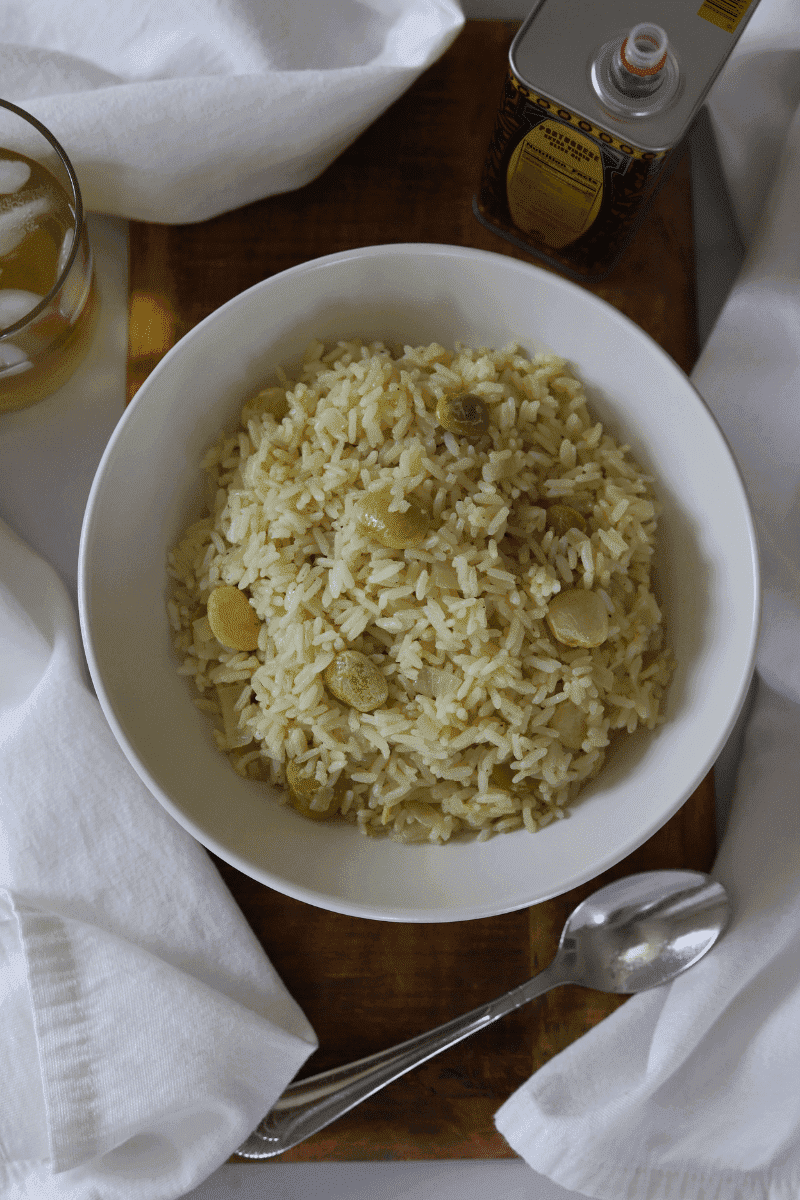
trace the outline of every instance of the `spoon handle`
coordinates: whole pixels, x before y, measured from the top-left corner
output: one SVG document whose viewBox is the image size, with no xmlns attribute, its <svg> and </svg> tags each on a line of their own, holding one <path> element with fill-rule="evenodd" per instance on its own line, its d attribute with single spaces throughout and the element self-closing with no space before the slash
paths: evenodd
<svg viewBox="0 0 800 1200">
<path fill-rule="evenodd" d="M 241 1156 L 253 1159 L 271 1158 L 300 1143 L 400 1076 L 514 1010 L 561 984 L 569 981 L 556 958 L 536 976 L 498 998 L 436 1028 L 393 1047 L 346 1065 L 326 1071 L 291 1084 L 259 1125 L 237 1152 Z"/>
</svg>

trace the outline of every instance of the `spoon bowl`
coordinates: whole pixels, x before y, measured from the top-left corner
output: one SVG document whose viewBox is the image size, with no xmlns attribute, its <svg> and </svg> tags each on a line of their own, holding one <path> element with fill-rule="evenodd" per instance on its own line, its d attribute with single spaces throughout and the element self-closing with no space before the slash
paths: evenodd
<svg viewBox="0 0 800 1200">
<path fill-rule="evenodd" d="M 728 922 L 729 900 L 722 885 L 697 872 L 674 870 L 642 873 L 617 880 L 587 898 L 569 916 L 561 936 L 558 954 L 571 974 L 571 980 L 602 991 L 631 994 L 664 984 L 694 964 L 713 946 Z"/>
<path fill-rule="evenodd" d="M 510 1012 L 561 984 L 572 983 L 606 992 L 631 994 L 665 984 L 690 968 L 712 948 L 728 924 L 730 907 L 724 886 L 702 873 L 682 870 L 664 870 L 626 876 L 595 892 L 574 909 L 563 929 L 555 958 L 538 975 L 502 996 L 427 1033 L 392 1048 L 291 1084 L 237 1153 L 244 1158 L 268 1159 L 298 1144 L 398 1077 Z"/>
</svg>

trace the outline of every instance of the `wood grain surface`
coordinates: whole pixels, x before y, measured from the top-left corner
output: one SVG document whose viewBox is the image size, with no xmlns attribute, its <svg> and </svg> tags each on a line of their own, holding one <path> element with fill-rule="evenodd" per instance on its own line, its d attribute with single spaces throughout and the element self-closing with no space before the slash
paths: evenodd
<svg viewBox="0 0 800 1200">
<path fill-rule="evenodd" d="M 414 241 L 469 245 L 524 259 L 525 254 L 476 222 L 471 205 L 492 127 L 516 23 L 471 20 L 452 47 L 316 181 L 290 194 L 273 197 L 191 227 L 131 224 L 129 398 L 168 348 L 220 304 L 269 275 L 320 255 L 369 244 Z M 634 871 L 665 867 L 709 868 L 715 852 L 713 783 L 710 775 L 680 811 L 646 844 L 602 877 L 568 894 L 525 911 L 478 921 L 437 925 L 385 924 L 323 912 L 269 890 L 216 859 L 217 866 L 273 963 L 317 1031 L 321 1047 L 304 1068 L 303 1075 L 379 1050 L 449 1019 L 525 980 L 552 958 L 564 920 L 576 903 L 607 880 Z M 311 1140 L 282 1156 L 283 1161 L 514 1157 L 492 1124 L 495 1110 L 533 1071 L 615 1009 L 623 999 L 566 986 L 510 1016 L 395 1083 Z M 604 281 L 589 287 L 646 329 L 687 372 L 697 356 L 693 247 L 688 164 L 685 155 L 661 191 L 624 259 Z M 251 1170 L 269 1170 L 267 1164 L 250 1164 Z"/>
</svg>

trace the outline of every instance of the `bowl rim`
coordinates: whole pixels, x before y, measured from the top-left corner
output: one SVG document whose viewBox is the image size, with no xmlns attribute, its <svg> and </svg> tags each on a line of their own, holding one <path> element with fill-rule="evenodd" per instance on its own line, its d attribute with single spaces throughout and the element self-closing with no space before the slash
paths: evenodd
<svg viewBox="0 0 800 1200">
<path fill-rule="evenodd" d="M 749 692 L 755 666 L 761 609 L 761 578 L 755 522 L 742 472 L 727 436 L 712 410 L 686 373 L 658 342 L 624 313 L 576 283 L 523 260 L 492 251 L 437 243 L 397 243 L 351 248 L 299 263 L 260 281 L 227 300 L 185 333 L 158 363 L 131 400 L 109 439 L 94 475 L 82 522 L 78 561 L 78 600 L 80 627 L 88 666 L 101 708 L 125 756 L 154 797 L 195 840 L 236 869 L 287 896 L 323 909 L 371 920 L 422 923 L 440 923 L 479 919 L 525 908 L 561 894 L 603 873 L 645 842 L 679 810 L 710 769 L 734 729 Z M 746 526 L 747 548 L 752 574 L 752 611 L 749 616 L 749 637 L 743 656 L 739 685 L 728 717 L 699 769 L 691 791 L 677 798 L 667 811 L 660 810 L 641 836 L 582 871 L 573 874 L 563 887 L 513 905 L 479 904 L 457 910 L 374 905 L 370 907 L 359 901 L 350 902 L 289 881 L 276 874 L 259 869 L 212 837 L 159 786 L 118 720 L 113 699 L 109 694 L 95 649 L 91 617 L 89 564 L 92 533 L 106 471 L 140 406 L 145 403 L 153 386 L 195 339 L 227 312 L 247 302 L 252 293 L 273 290 L 287 277 L 311 273 L 334 264 L 365 258 L 419 255 L 491 262 L 502 270 L 546 276 L 548 286 L 557 288 L 608 314 L 629 328 L 672 368 L 689 388 L 713 424 L 741 489 Z"/>
</svg>

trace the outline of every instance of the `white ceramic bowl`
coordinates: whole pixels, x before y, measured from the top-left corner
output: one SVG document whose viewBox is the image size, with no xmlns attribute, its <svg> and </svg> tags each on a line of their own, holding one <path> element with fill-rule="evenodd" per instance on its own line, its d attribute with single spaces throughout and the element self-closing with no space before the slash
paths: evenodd
<svg viewBox="0 0 800 1200">
<path fill-rule="evenodd" d="M 132 765 L 165 808 L 200 842 L 242 872 L 279 891 L 323 908 L 368 918 L 421 922 L 463 920 L 511 911 L 557 895 L 601 873 L 646 840 L 677 811 L 708 772 L 732 728 L 751 678 L 758 621 L 758 575 L 753 522 L 737 468 L 714 420 L 683 372 L 647 335 L 613 308 L 562 278 L 506 256 L 440 245 L 391 245 L 355 250 L 308 262 L 256 285 L 208 317 L 167 354 L 139 391 L 107 446 L 91 491 L 82 534 L 79 573 L 81 622 L 90 669 L 103 710 Z M 523 831 L 480 842 L 411 846 L 364 838 L 350 825 L 312 823 L 263 797 L 261 785 L 239 779 L 212 742 L 208 720 L 192 704 L 190 684 L 176 673 L 165 610 L 167 553 L 200 505 L 202 452 L 276 366 L 297 360 L 310 339 L 358 336 L 395 342 L 502 346 L 513 339 L 530 351 L 552 349 L 575 364 L 598 415 L 656 477 L 665 508 L 660 527 L 658 587 L 677 664 L 663 728 L 618 741 L 599 776 L 587 786 L 571 816 L 533 835 Z"/>
</svg>

